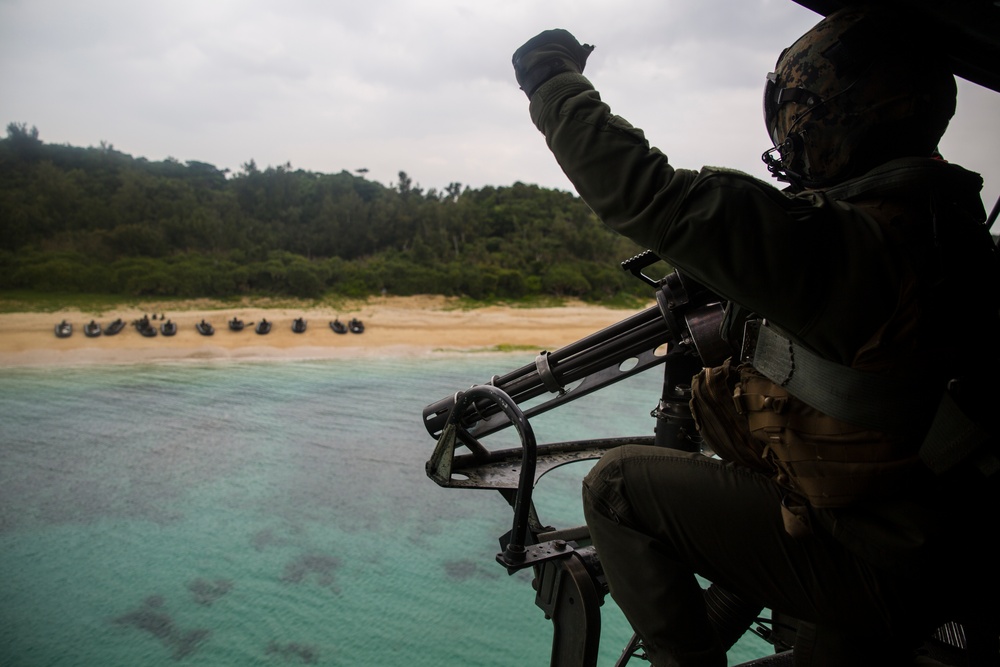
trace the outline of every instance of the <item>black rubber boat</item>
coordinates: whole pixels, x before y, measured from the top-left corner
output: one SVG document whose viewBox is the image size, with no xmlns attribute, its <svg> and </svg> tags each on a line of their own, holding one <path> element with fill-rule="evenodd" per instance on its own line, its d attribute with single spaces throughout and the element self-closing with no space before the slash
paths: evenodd
<svg viewBox="0 0 1000 667">
<path fill-rule="evenodd" d="M 213 326 L 204 319 L 195 325 L 197 330 L 201 335 L 208 336 L 214 335 L 215 330 Z"/>
<path fill-rule="evenodd" d="M 160 328 L 161 333 L 165 336 L 174 336 L 177 332 L 177 325 L 170 320 L 161 323 Z"/>
<path fill-rule="evenodd" d="M 125 323 L 120 317 L 104 327 L 103 334 L 106 336 L 110 336 L 118 334 L 125 327 Z"/>
<path fill-rule="evenodd" d="M 241 331 L 245 328 L 245 324 L 243 320 L 238 319 L 235 317 L 229 321 L 228 324 L 229 329 L 233 331 Z"/>
<path fill-rule="evenodd" d="M 292 327 L 292 331 L 295 333 L 303 333 L 306 331 L 307 325 L 306 321 L 300 317 L 293 320 Z"/>
<path fill-rule="evenodd" d="M 146 314 L 142 318 L 133 322 L 133 323 L 137 331 L 144 337 L 154 337 L 158 334 L 155 326 L 151 323 L 150 319 Z"/>
<path fill-rule="evenodd" d="M 89 323 L 84 326 L 84 332 L 85 336 L 93 338 L 100 336 L 102 332 L 101 327 L 95 320 L 91 320 Z"/>
<path fill-rule="evenodd" d="M 338 319 L 330 322 L 330 326 L 333 331 L 338 334 L 347 334 L 348 330 L 346 325 Z"/>
<path fill-rule="evenodd" d="M 363 322 L 355 318 L 353 318 L 349 323 L 349 329 L 352 333 L 359 334 L 364 332 L 365 328 Z"/>
<path fill-rule="evenodd" d="M 64 320 L 55 326 L 55 335 L 60 338 L 67 338 L 71 336 L 73 328 L 71 323 Z"/>
<path fill-rule="evenodd" d="M 271 330 L 272 324 L 265 319 L 262 319 L 256 326 L 255 330 L 257 334 L 262 335 L 268 334 Z"/>
</svg>

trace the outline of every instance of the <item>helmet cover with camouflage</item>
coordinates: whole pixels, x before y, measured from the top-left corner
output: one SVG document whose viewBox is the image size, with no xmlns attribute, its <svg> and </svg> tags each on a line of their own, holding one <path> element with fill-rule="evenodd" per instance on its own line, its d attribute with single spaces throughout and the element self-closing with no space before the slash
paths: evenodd
<svg viewBox="0 0 1000 667">
<path fill-rule="evenodd" d="M 764 96 L 765 123 L 775 148 L 764 154 L 770 169 L 777 177 L 808 188 L 830 185 L 861 174 L 893 158 L 932 155 L 955 110 L 956 86 L 953 74 L 935 52 L 933 38 L 926 29 L 875 9 L 850 7 L 832 13 L 781 53 L 773 72 L 769 74 Z"/>
</svg>

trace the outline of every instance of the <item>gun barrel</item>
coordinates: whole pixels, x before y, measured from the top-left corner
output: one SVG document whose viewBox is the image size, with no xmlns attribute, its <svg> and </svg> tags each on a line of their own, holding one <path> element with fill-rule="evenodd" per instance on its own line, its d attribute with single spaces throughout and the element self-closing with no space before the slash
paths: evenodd
<svg viewBox="0 0 1000 667">
<path fill-rule="evenodd" d="M 503 376 L 495 376 L 487 383 L 501 389 L 518 404 L 547 393 L 558 393 L 566 386 L 607 368 L 620 366 L 624 361 L 667 343 L 672 343 L 670 330 L 658 306 L 653 306 L 608 327 L 550 353 L 542 352 L 535 361 Z M 453 395 L 429 405 L 423 410 L 425 425 L 430 435 L 435 438 L 439 436 L 455 403 Z M 500 409 L 483 401 L 468 405 L 458 423 L 466 428 L 497 413 Z"/>
</svg>

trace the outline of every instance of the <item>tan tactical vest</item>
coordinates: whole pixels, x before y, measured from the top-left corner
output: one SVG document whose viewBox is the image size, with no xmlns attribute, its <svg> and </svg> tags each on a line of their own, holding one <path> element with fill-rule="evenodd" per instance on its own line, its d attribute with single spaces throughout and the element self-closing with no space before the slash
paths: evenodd
<svg viewBox="0 0 1000 667">
<path fill-rule="evenodd" d="M 733 460 L 776 477 L 778 483 L 804 496 L 814 508 L 847 507 L 858 499 L 889 492 L 921 466 L 917 456 L 920 440 L 862 428 L 829 416 L 809 406 L 746 364 L 733 366 L 727 361 L 723 366 L 703 370 L 692 382 L 692 409 L 697 424 L 709 448 L 722 459 Z"/>
<path fill-rule="evenodd" d="M 804 402 L 751 366 L 736 360 L 703 371 L 692 380 L 692 414 L 708 446 L 722 459 L 733 460 L 773 475 L 779 483 L 808 500 L 816 508 L 846 507 L 862 498 L 888 494 L 922 466 L 917 454 L 922 440 L 917 434 L 894 434 L 832 417 Z M 903 374 L 920 375 L 912 360 L 914 326 L 918 305 L 914 296 L 915 276 L 907 276 L 901 286 L 895 312 L 857 353 L 851 367 L 863 371 L 880 371 L 902 367 Z M 899 211 L 875 202 L 867 209 L 883 228 Z"/>
<path fill-rule="evenodd" d="M 958 470 L 974 473 L 970 479 L 1000 480 L 1000 432 L 992 413 L 1000 399 L 997 308 L 1000 297 L 1000 254 L 985 225 L 981 202 L 965 195 L 981 182 L 979 176 L 934 160 L 903 158 L 826 191 L 829 199 L 850 202 L 879 226 L 887 258 L 899 275 L 895 310 L 846 365 L 821 358 L 801 343 L 764 326 L 752 354 L 701 372 L 692 381 L 692 412 L 708 446 L 718 455 L 769 474 L 789 489 L 786 506 L 804 501 L 816 508 L 844 508 L 863 500 L 894 496 L 899 486 L 931 474 L 942 476 Z M 795 518 L 801 513 L 783 510 L 788 530 L 795 535 Z"/>
</svg>

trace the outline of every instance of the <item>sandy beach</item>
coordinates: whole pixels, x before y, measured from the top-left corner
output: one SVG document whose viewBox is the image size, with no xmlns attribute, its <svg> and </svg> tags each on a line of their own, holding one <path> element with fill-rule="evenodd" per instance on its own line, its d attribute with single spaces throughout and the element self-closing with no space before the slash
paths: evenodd
<svg viewBox="0 0 1000 667">
<path fill-rule="evenodd" d="M 154 362 L 190 359 L 222 359 L 327 358 L 367 356 L 411 356 L 492 349 L 503 346 L 552 351 L 630 316 L 634 311 L 578 304 L 540 308 L 487 307 L 468 310 L 458 309 L 454 300 L 443 297 L 378 297 L 340 309 L 259 308 L 255 307 L 220 309 L 196 303 L 163 305 L 153 302 L 126 309 L 97 312 L 65 311 L 0 314 L 0 367 Z M 131 322 L 154 313 L 158 318 L 150 323 L 160 326 L 160 314 L 179 325 L 175 336 L 142 337 Z M 86 337 L 82 327 L 93 319 L 104 327 L 118 317 L 128 324 L 117 336 Z M 328 323 L 339 318 L 343 323 L 358 317 L 365 325 L 364 333 L 335 334 Z M 64 319 L 74 326 L 69 338 L 56 338 L 53 327 Z M 194 326 L 204 318 L 216 328 L 213 336 L 202 336 Z M 252 325 L 264 318 L 273 323 L 270 334 L 257 335 Z M 244 320 L 248 327 L 236 333 L 226 325 L 234 317 Z M 292 332 L 292 321 L 302 316 L 308 324 L 305 333 Z"/>
</svg>

